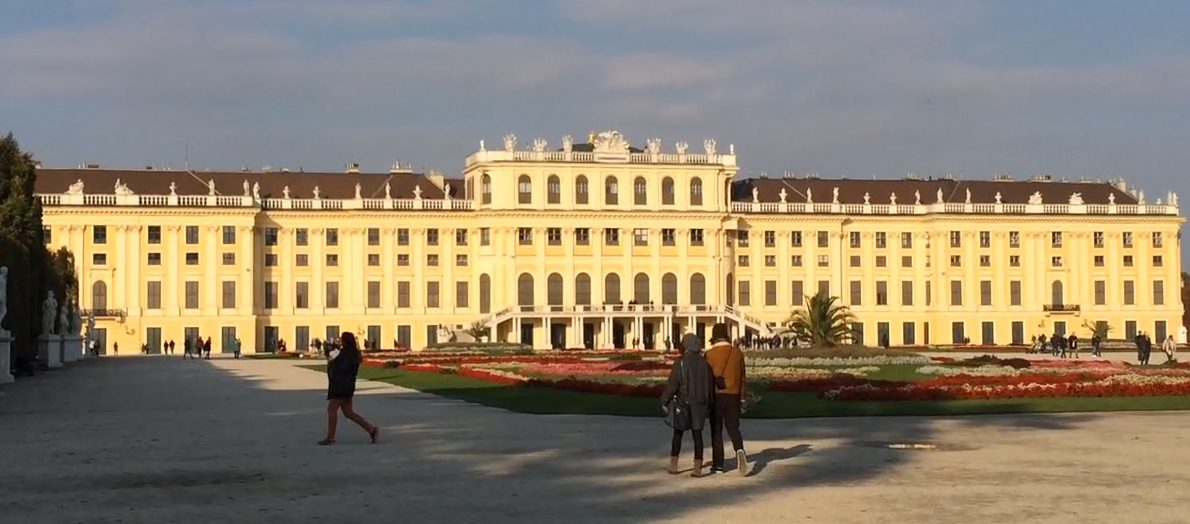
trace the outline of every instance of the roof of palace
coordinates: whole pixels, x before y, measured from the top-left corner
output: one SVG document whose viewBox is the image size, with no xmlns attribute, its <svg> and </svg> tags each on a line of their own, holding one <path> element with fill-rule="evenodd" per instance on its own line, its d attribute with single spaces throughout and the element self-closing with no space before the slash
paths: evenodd
<svg viewBox="0 0 1190 524">
<path fill-rule="evenodd" d="M 994 204 L 998 193 L 1003 204 L 1026 204 L 1035 193 L 1039 193 L 1044 203 L 1065 204 L 1070 202 L 1072 195 L 1077 194 L 1087 204 L 1109 204 L 1110 194 L 1115 196 L 1114 203 L 1124 205 L 1139 203 L 1137 197 L 1109 183 L 1101 182 L 1032 180 L 1024 181 L 1002 180 L 906 179 L 867 179 L 781 178 L 751 178 L 734 181 L 732 191 L 732 201 L 753 202 L 753 188 L 757 189 L 756 200 L 762 203 L 781 202 L 781 189 L 786 191 L 786 203 L 805 203 L 810 197 L 814 203 L 832 203 L 834 190 L 838 187 L 838 203 L 843 204 L 863 204 L 866 193 L 871 204 L 889 204 L 894 192 L 899 205 L 911 205 L 917 202 L 915 192 L 920 194 L 921 204 L 933 204 L 938 202 L 938 191 L 942 190 L 942 201 L 946 203 L 967 203 L 967 190 L 972 204 Z"/>
<path fill-rule="evenodd" d="M 356 183 L 361 186 L 360 194 L 365 198 L 385 198 L 385 183 L 390 184 L 390 193 L 393 198 L 414 198 L 415 187 L 420 187 L 422 199 L 442 199 L 444 190 L 426 175 L 402 171 L 391 173 L 300 172 L 288 171 L 197 171 L 158 169 L 54 168 L 38 168 L 35 192 L 44 194 L 65 193 L 72 184 L 82 179 L 85 192 L 91 194 L 114 194 L 117 181 L 125 185 L 135 194 L 154 195 L 169 195 L 171 183 L 176 184 L 175 193 L 179 195 L 209 195 L 208 181 L 214 181 L 216 195 L 239 196 L 244 195 L 244 180 L 250 187 L 259 182 L 261 198 L 282 198 L 284 187 L 289 186 L 291 198 L 312 198 L 316 185 L 323 199 L 354 199 Z M 453 197 L 461 197 L 464 190 L 462 180 L 444 179 Z"/>
</svg>

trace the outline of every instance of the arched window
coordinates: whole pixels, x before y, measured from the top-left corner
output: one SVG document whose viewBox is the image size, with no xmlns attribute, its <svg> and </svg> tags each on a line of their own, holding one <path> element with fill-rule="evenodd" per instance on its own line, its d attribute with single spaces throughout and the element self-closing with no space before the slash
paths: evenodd
<svg viewBox="0 0 1190 524">
<path fill-rule="evenodd" d="M 670 177 L 665 177 L 662 181 L 662 205 L 674 205 L 675 201 L 675 193 L 674 180 Z"/>
<path fill-rule="evenodd" d="M 479 291 L 480 313 L 489 313 L 491 308 L 491 280 L 488 274 L 485 273 L 480 275 L 479 282 Z"/>
<path fill-rule="evenodd" d="M 532 275 L 528 273 L 522 273 L 518 278 L 517 286 L 518 290 L 518 305 L 526 306 L 530 306 L 534 305 L 534 280 Z"/>
<path fill-rule="evenodd" d="M 93 310 L 106 310 L 108 306 L 107 297 L 107 287 L 105 282 L 101 280 L 93 282 L 91 293 L 91 302 Z"/>
<path fill-rule="evenodd" d="M 647 205 L 647 181 L 642 177 L 637 177 L 634 182 L 634 205 Z"/>
<path fill-rule="evenodd" d="M 532 183 L 531 178 L 527 175 L 521 175 L 518 179 L 518 202 L 521 204 L 532 204 Z"/>
<path fill-rule="evenodd" d="M 491 204 L 492 200 L 492 190 L 491 177 L 485 173 L 481 179 L 481 184 L 482 204 Z"/>
<path fill-rule="evenodd" d="M 703 206 L 703 187 L 700 178 L 695 177 L 691 179 L 690 186 L 690 206 Z"/>
<path fill-rule="evenodd" d="M 726 278 L 726 299 L 727 305 L 732 306 L 735 304 L 734 295 L 735 288 L 734 283 L 734 278 L 732 273 L 727 273 Z"/>
<path fill-rule="evenodd" d="M 560 204 L 560 197 L 561 193 L 559 176 L 554 175 L 550 175 L 547 180 L 547 204 Z"/>
<path fill-rule="evenodd" d="M 591 279 L 589 275 L 585 273 L 579 273 L 575 279 L 575 301 L 576 305 L 591 305 Z"/>
<path fill-rule="evenodd" d="M 662 278 L 662 304 L 671 305 L 678 303 L 678 286 L 676 276 L 672 273 L 665 273 Z"/>
<path fill-rule="evenodd" d="M 634 278 L 634 300 L 639 304 L 648 304 L 650 299 L 649 286 L 650 283 L 648 274 L 642 272 L 637 274 Z"/>
<path fill-rule="evenodd" d="M 589 187 L 588 180 L 584 175 L 580 175 L 576 178 L 575 185 L 575 200 L 577 204 L 589 204 Z"/>
<path fill-rule="evenodd" d="M 613 175 L 606 178 L 605 187 L 605 204 L 610 205 L 618 205 L 618 181 Z"/>
<path fill-rule="evenodd" d="M 604 302 L 606 304 L 622 304 L 620 289 L 621 291 L 621 285 L 619 276 L 615 273 L 610 273 L 605 277 Z"/>
<path fill-rule="evenodd" d="M 706 305 L 706 281 L 704 276 L 700 273 L 693 273 L 690 278 L 690 301 L 692 305 Z"/>
<path fill-rule="evenodd" d="M 1064 304 L 1064 293 L 1063 284 L 1061 281 L 1055 280 L 1052 284 L 1052 304 L 1056 306 L 1060 306 Z"/>
<path fill-rule="evenodd" d="M 553 306 L 559 306 L 563 305 L 564 289 L 563 277 L 557 273 L 552 273 L 547 278 L 547 304 Z"/>
</svg>

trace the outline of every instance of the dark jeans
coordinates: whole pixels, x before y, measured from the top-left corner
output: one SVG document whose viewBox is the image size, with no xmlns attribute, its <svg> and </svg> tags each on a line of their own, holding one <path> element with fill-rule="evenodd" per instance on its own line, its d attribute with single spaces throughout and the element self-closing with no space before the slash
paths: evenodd
<svg viewBox="0 0 1190 524">
<path fill-rule="evenodd" d="M 701 462 L 703 458 L 704 444 L 702 430 L 691 430 L 694 444 L 694 459 Z M 671 457 L 677 457 L 680 455 L 682 443 L 683 431 L 674 430 L 671 445 Z"/>
<path fill-rule="evenodd" d="M 724 444 L 722 436 L 724 425 L 731 440 L 735 451 L 743 450 L 743 438 L 740 431 L 741 399 L 740 395 L 716 394 L 715 402 L 711 414 L 712 459 L 713 465 L 722 467 L 724 462 Z"/>
</svg>

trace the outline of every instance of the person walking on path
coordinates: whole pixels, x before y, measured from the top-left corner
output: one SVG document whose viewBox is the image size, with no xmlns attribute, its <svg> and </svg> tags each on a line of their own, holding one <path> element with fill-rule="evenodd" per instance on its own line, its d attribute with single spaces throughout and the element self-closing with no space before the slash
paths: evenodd
<svg viewBox="0 0 1190 524">
<path fill-rule="evenodd" d="M 684 336 L 682 340 L 681 356 L 671 369 L 666 388 L 661 398 L 663 410 L 674 408 L 671 404 L 687 406 L 690 418 L 689 424 L 694 446 L 694 465 L 691 477 L 702 477 L 704 445 L 702 432 L 713 401 L 714 383 L 711 368 L 701 353 L 702 341 L 697 335 L 692 333 Z M 678 424 L 674 424 L 671 445 L 671 452 L 668 470 L 670 474 L 677 474 L 684 430 Z"/>
<path fill-rule="evenodd" d="M 724 462 L 724 445 L 722 433 L 725 426 L 732 443 L 736 458 L 736 468 L 740 475 L 747 475 L 747 458 L 740 429 L 740 421 L 743 397 L 746 392 L 746 368 L 742 351 L 731 343 L 727 324 L 717 323 L 712 328 L 712 346 L 705 356 L 710 365 L 715 382 L 715 397 L 711 412 L 712 472 L 725 471 Z"/>
<path fill-rule="evenodd" d="M 211 342 L 211 338 L 208 336 L 205 341 L 201 342 L 201 350 L 203 354 L 203 359 L 209 360 L 212 347 Z"/>
<path fill-rule="evenodd" d="M 1172 335 L 1169 335 L 1162 345 L 1162 349 L 1167 357 L 1167 362 L 1176 362 L 1175 354 L 1176 354 L 1177 345 Z"/>
<path fill-rule="evenodd" d="M 1092 335 L 1091 344 L 1093 356 L 1097 357 L 1101 357 L 1101 345 L 1102 341 L 1098 334 Z"/>
<path fill-rule="evenodd" d="M 233 353 L 235 359 L 239 359 L 241 351 L 241 340 L 237 337 L 233 342 Z"/>
<path fill-rule="evenodd" d="M 344 332 L 342 336 L 341 348 L 328 351 L 327 356 L 328 360 L 327 369 L 328 380 L 327 431 L 326 438 L 317 443 L 324 446 L 334 444 L 337 430 L 338 412 L 342 411 L 345 417 L 354 422 L 367 432 L 373 444 L 377 442 L 379 429 L 353 410 L 353 400 L 358 372 L 362 361 L 362 355 L 352 332 Z"/>
</svg>

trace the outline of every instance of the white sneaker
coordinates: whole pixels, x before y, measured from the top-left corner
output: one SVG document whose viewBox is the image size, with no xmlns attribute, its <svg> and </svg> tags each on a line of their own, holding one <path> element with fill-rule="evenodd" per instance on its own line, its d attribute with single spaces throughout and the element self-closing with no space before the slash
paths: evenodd
<svg viewBox="0 0 1190 524">
<path fill-rule="evenodd" d="M 744 450 L 736 450 L 737 469 L 739 476 L 746 476 L 748 472 L 748 467 L 747 456 Z"/>
</svg>

